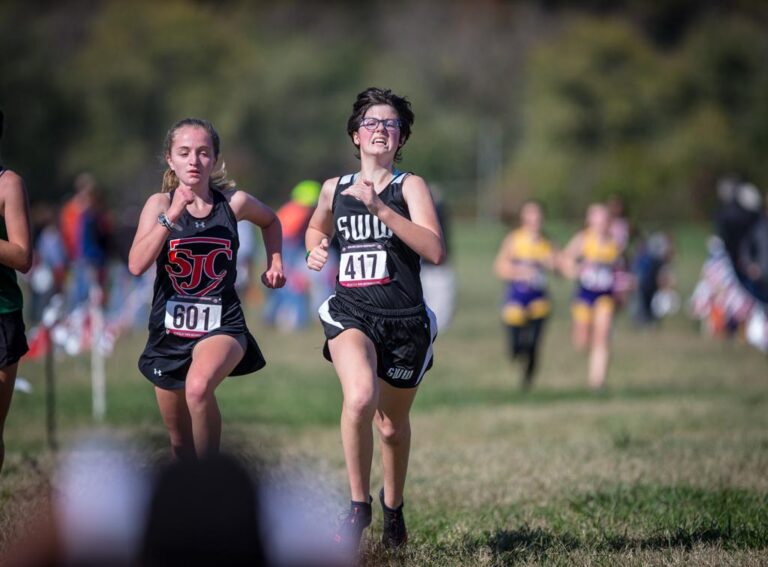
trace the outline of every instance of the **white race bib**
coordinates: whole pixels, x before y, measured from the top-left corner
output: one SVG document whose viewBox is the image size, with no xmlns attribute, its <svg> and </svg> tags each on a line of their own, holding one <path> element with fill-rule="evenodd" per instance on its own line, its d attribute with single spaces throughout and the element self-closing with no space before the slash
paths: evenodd
<svg viewBox="0 0 768 567">
<path fill-rule="evenodd" d="M 339 270 L 339 283 L 345 287 L 361 287 L 386 284 L 390 281 L 387 265 L 387 253 L 383 244 L 355 244 L 342 247 Z"/>
<path fill-rule="evenodd" d="M 220 327 L 222 309 L 220 297 L 203 297 L 181 296 L 176 295 L 166 302 L 165 324 L 166 332 L 187 338 L 196 338 L 204 335 Z"/>
<path fill-rule="evenodd" d="M 604 264 L 587 264 L 582 268 L 579 280 L 582 286 L 586 289 L 592 291 L 608 291 L 612 289 L 614 282 L 614 271 L 612 267 Z"/>
<path fill-rule="evenodd" d="M 542 291 L 546 289 L 548 281 L 546 272 L 542 266 L 535 262 L 522 261 L 518 262 L 514 262 L 514 264 L 525 266 L 534 272 L 532 278 L 516 280 L 514 282 L 517 286 L 526 287 L 531 290 Z"/>
</svg>

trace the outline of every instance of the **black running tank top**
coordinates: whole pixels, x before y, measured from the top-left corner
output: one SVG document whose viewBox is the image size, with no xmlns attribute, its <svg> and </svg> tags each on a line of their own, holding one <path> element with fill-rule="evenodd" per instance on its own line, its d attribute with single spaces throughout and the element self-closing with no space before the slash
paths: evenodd
<svg viewBox="0 0 768 567">
<path fill-rule="evenodd" d="M 11 313 L 22 309 L 23 305 L 23 299 L 22 292 L 17 282 L 16 271 L 12 268 L 6 265 L 0 264 L 0 314 Z M 7 240 L 8 238 L 5 219 L 0 215 L 0 239 Z M 0 177 L 4 173 L 5 169 L 0 165 Z"/>
<path fill-rule="evenodd" d="M 340 178 L 334 194 L 332 208 L 336 238 L 339 244 L 340 262 L 335 292 L 338 297 L 349 300 L 359 305 L 373 307 L 377 309 L 404 309 L 423 304 L 423 295 L 420 277 L 420 256 L 395 235 L 383 222 L 369 212 L 363 203 L 349 196 L 341 195 L 342 191 L 352 185 L 357 175 L 349 174 Z M 403 183 L 409 174 L 395 171 L 393 179 L 379 194 L 380 199 L 397 213 L 410 220 L 410 215 L 403 196 Z"/>
<path fill-rule="evenodd" d="M 218 190 L 212 190 L 213 205 L 210 213 L 204 218 L 193 217 L 186 209 L 175 222 L 178 228 L 170 231 L 156 262 L 156 274 L 153 303 L 149 324 L 150 332 L 176 335 L 182 338 L 198 338 L 210 332 L 222 332 L 237 334 L 245 332 L 245 322 L 234 285 L 236 278 L 237 253 L 239 246 L 236 218 L 225 197 Z"/>
</svg>

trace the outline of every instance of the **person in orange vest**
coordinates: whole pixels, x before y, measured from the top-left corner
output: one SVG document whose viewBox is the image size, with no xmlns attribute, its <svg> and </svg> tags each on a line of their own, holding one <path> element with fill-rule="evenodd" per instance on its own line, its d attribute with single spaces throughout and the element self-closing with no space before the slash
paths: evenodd
<svg viewBox="0 0 768 567">
<path fill-rule="evenodd" d="M 318 200 L 321 187 L 319 182 L 312 180 L 303 180 L 292 189 L 290 200 L 278 209 L 276 213 L 283 227 L 283 241 L 284 265 L 287 281 L 286 287 L 270 291 L 264 314 L 265 322 L 284 330 L 294 330 L 306 326 L 310 320 L 311 307 L 318 307 L 320 303 L 313 301 L 311 297 L 327 298 L 327 293 L 317 293 L 317 288 L 330 289 L 332 281 L 326 273 L 308 272 L 305 267 L 304 235 Z M 324 280 L 328 280 L 327 284 L 323 285 Z"/>
</svg>

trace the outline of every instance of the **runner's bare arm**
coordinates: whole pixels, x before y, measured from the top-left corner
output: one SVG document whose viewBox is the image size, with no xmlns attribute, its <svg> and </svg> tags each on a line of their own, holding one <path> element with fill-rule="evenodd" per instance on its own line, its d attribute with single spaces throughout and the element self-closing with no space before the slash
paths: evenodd
<svg viewBox="0 0 768 567">
<path fill-rule="evenodd" d="M 381 201 L 376 194 L 372 184 L 365 182 L 357 183 L 341 193 L 350 195 L 366 204 L 370 212 L 375 215 L 408 246 L 423 258 L 434 264 L 441 264 L 445 258 L 445 249 L 441 230 L 430 190 L 423 178 L 415 175 L 408 175 L 403 183 L 403 196 L 410 214 L 410 220 L 399 214 Z"/>
<path fill-rule="evenodd" d="M 518 273 L 517 268 L 513 263 L 512 246 L 513 238 L 512 234 L 508 234 L 503 241 L 496 256 L 494 263 L 494 271 L 497 277 L 504 281 L 509 281 L 519 279 L 520 275 Z"/>
<path fill-rule="evenodd" d="M 328 249 L 331 238 L 334 232 L 332 206 L 334 192 L 338 182 L 338 177 L 324 181 L 316 208 L 309 222 L 305 237 L 305 245 L 309 254 L 307 258 L 307 266 L 311 269 L 318 271 L 322 269 L 328 259 Z"/>
<path fill-rule="evenodd" d="M 135 236 L 129 254 L 128 265 L 130 273 L 136 276 L 142 275 L 156 260 L 168 235 L 168 230 L 158 222 L 158 216 L 169 209 L 170 197 L 168 193 L 156 193 L 149 197 L 142 211 Z"/>
<path fill-rule="evenodd" d="M 248 221 L 261 228 L 267 260 L 267 266 L 261 277 L 263 284 L 270 288 L 279 288 L 284 286 L 285 282 L 282 260 L 282 226 L 274 211 L 252 195 L 242 190 L 236 190 L 225 194 L 237 219 Z"/>
<path fill-rule="evenodd" d="M 30 269 L 32 262 L 32 249 L 28 202 L 23 180 L 13 172 L 7 170 L 0 178 L 0 207 L 5 222 L 8 240 L 0 240 L 0 263 L 19 271 L 26 273 Z"/>
<path fill-rule="evenodd" d="M 556 263 L 559 270 L 566 278 L 575 279 L 578 275 L 578 259 L 583 241 L 583 233 L 580 231 L 573 237 L 562 251 L 558 254 Z"/>
</svg>

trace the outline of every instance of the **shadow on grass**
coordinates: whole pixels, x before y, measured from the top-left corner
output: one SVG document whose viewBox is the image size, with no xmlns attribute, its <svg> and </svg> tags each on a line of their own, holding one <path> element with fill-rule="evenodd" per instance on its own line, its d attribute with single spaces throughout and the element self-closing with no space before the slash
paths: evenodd
<svg viewBox="0 0 768 567">
<path fill-rule="evenodd" d="M 601 534 L 594 537 L 580 537 L 568 532 L 559 533 L 543 528 L 534 528 L 524 525 L 518 529 L 510 530 L 504 529 L 488 534 L 486 541 L 465 542 L 466 550 L 475 553 L 481 548 L 489 549 L 494 557 L 506 561 L 523 561 L 563 555 L 580 550 L 588 552 L 619 552 L 645 550 L 656 551 L 676 549 L 689 550 L 698 545 L 705 544 L 723 546 L 728 548 L 745 547 L 733 541 L 732 533 L 716 525 L 702 526 L 692 529 L 680 528 L 668 533 L 659 533 L 643 537 L 631 537 L 624 534 Z"/>
<path fill-rule="evenodd" d="M 705 489 L 688 485 L 667 486 L 650 484 L 618 485 L 573 496 L 561 501 L 538 508 L 534 514 L 546 525 L 534 528 L 525 523 L 516 529 L 502 529 L 467 538 L 464 542 L 465 549 L 476 552 L 484 549 L 505 562 L 533 559 L 540 560 L 576 551 L 618 553 L 633 551 L 689 550 L 699 545 L 709 545 L 730 549 L 766 549 L 768 545 L 768 494 L 733 488 Z"/>
<path fill-rule="evenodd" d="M 511 554 L 522 558 L 528 556 L 536 556 L 555 551 L 560 552 L 576 550 L 583 545 L 579 539 L 567 533 L 559 534 L 540 528 L 532 528 L 526 525 L 516 530 L 499 530 L 489 535 L 486 545 L 494 555 L 507 555 Z"/>
</svg>

